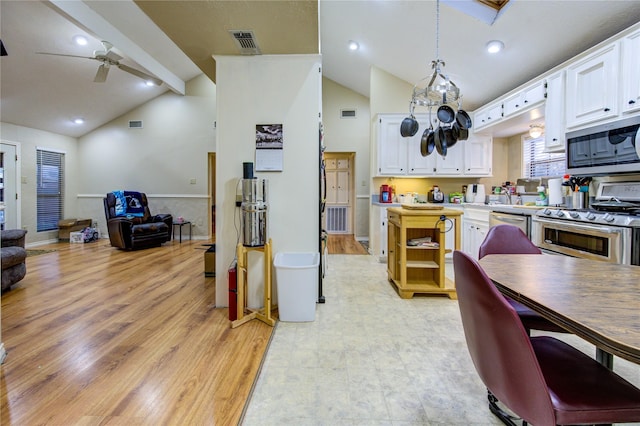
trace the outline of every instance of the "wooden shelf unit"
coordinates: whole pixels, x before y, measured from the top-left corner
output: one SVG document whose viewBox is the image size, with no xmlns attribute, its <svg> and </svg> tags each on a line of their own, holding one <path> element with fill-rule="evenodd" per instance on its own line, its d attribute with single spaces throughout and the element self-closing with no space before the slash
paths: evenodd
<svg viewBox="0 0 640 426">
<path fill-rule="evenodd" d="M 400 208 L 388 208 L 388 278 L 397 288 L 400 298 L 412 298 L 415 293 L 434 294 L 444 294 L 453 299 L 457 298 L 455 286 L 446 286 L 445 269 L 445 232 L 450 225 L 446 220 L 441 220 L 442 215 L 450 219 L 461 215 L 461 211 L 450 209 L 428 210 L 412 210 Z M 438 243 L 438 247 L 426 246 L 414 246 L 406 244 L 409 240 L 430 237 L 432 242 Z M 460 249 L 460 221 L 455 219 L 455 226 L 449 232 L 455 232 L 455 249 Z"/>
</svg>

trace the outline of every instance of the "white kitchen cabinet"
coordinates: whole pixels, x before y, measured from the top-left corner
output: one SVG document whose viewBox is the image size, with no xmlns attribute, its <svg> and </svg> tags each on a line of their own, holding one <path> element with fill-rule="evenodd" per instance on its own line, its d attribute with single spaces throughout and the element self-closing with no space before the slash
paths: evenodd
<svg viewBox="0 0 640 426">
<path fill-rule="evenodd" d="M 436 158 L 437 154 L 435 150 L 429 155 L 425 157 L 422 156 L 420 147 L 423 131 L 428 127 L 428 123 L 420 123 L 420 129 L 417 136 L 411 138 L 407 138 L 407 143 L 408 147 L 407 154 L 407 175 L 434 175 L 436 172 Z"/>
<path fill-rule="evenodd" d="M 446 221 L 445 226 L 445 231 L 447 231 L 445 235 L 445 259 L 452 259 L 455 248 L 455 237 L 456 221 L 461 221 L 463 216 L 455 216 L 447 218 L 451 221 Z M 463 212 L 463 207 L 454 207 L 450 205 L 446 208 Z M 460 246 L 462 249 L 462 244 Z M 462 241 L 462 234 L 461 239 Z"/>
<path fill-rule="evenodd" d="M 386 262 L 388 254 L 387 252 L 388 248 L 388 235 L 387 212 L 387 207 L 378 205 L 372 205 L 371 212 L 371 223 L 369 245 L 370 254 L 377 258 L 381 262 Z"/>
<path fill-rule="evenodd" d="M 622 58 L 622 77 L 623 93 L 621 109 L 623 113 L 630 113 L 640 110 L 640 30 L 622 39 L 622 47 L 623 51 Z"/>
<path fill-rule="evenodd" d="M 485 128 L 498 122 L 503 119 L 503 106 L 502 102 L 496 102 L 476 111 L 474 114 L 474 118 L 473 123 L 475 129 L 478 130 Z"/>
<path fill-rule="evenodd" d="M 463 218 L 462 235 L 463 251 L 477 260 L 480 246 L 484 240 L 489 229 L 489 210 L 481 209 L 477 209 L 465 206 L 464 211 Z"/>
<path fill-rule="evenodd" d="M 596 121 L 616 117 L 619 110 L 618 106 L 619 58 L 619 45 L 616 41 L 574 63 L 567 68 L 566 113 L 566 127 L 571 128 L 576 127 Z"/>
<path fill-rule="evenodd" d="M 406 174 L 407 168 L 407 151 L 408 141 L 400 135 L 400 126 L 404 117 L 400 115 L 386 115 L 378 117 L 378 175 L 401 175 Z"/>
<path fill-rule="evenodd" d="M 503 117 L 506 118 L 527 110 L 532 107 L 541 103 L 545 100 L 545 85 L 543 80 L 540 80 L 531 85 L 504 99 L 503 103 Z"/>
<path fill-rule="evenodd" d="M 444 158 L 435 151 L 432 155 L 435 161 L 435 171 L 438 176 L 459 176 L 463 174 L 464 168 L 464 146 L 468 141 L 459 141 L 452 147 L 447 149 L 447 154 Z"/>
<path fill-rule="evenodd" d="M 459 142 L 457 144 L 464 144 L 464 176 L 490 176 L 492 173 L 492 154 L 493 150 L 492 145 L 492 137 L 489 135 L 474 133 L 470 133 L 468 140 Z"/>
<path fill-rule="evenodd" d="M 426 157 L 422 156 L 420 147 L 423 131 L 429 127 L 428 116 L 424 115 L 416 115 L 419 125 L 419 131 L 412 137 L 405 138 L 400 135 L 400 126 L 405 116 L 397 114 L 387 114 L 378 116 L 378 175 L 383 176 L 389 175 L 394 176 L 461 176 L 464 169 L 464 152 L 463 145 L 467 141 L 461 141 L 448 150 L 446 158 L 439 155 L 436 150 Z"/>
<path fill-rule="evenodd" d="M 565 95 L 564 91 L 565 85 L 565 72 L 561 71 L 547 77 L 546 82 L 545 124 L 545 152 L 563 152 L 565 149 L 565 135 L 566 131 L 565 120 Z"/>
</svg>

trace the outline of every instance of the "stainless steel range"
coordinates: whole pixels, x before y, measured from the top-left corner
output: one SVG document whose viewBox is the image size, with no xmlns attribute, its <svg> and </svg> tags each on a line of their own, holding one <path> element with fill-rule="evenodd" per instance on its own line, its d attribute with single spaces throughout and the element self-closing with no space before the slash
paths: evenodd
<svg viewBox="0 0 640 426">
<path fill-rule="evenodd" d="M 640 182 L 606 182 L 599 185 L 596 200 L 589 209 L 579 210 L 571 210 L 559 208 L 546 208 L 539 211 L 532 217 L 532 241 L 545 252 L 623 264 L 640 265 Z"/>
</svg>

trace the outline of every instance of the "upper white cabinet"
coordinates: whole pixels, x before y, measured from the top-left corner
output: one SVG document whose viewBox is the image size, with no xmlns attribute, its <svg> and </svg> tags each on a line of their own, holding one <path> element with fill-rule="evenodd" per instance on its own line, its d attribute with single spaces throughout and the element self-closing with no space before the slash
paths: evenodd
<svg viewBox="0 0 640 426">
<path fill-rule="evenodd" d="M 476 111 L 474 115 L 474 119 L 473 124 L 476 130 L 479 130 L 494 124 L 502 120 L 503 116 L 503 106 L 502 102 L 496 102 Z"/>
<path fill-rule="evenodd" d="M 404 118 L 400 115 L 378 116 L 378 159 L 378 175 L 399 175 L 406 174 L 407 170 L 407 148 L 408 144 L 406 138 L 403 138 L 400 133 L 400 126 Z M 418 134 L 413 137 L 419 137 Z"/>
<path fill-rule="evenodd" d="M 492 143 L 493 141 L 490 135 L 474 134 L 470 134 L 468 141 L 463 141 L 464 145 L 465 158 L 464 161 L 464 175 L 471 176 L 490 176 L 492 173 L 492 154 L 493 150 Z"/>
<path fill-rule="evenodd" d="M 565 85 L 565 71 L 561 71 L 549 76 L 546 80 L 547 92 L 546 96 L 545 111 L 545 152 L 561 152 L 565 150 L 565 134 L 566 130 L 565 123 L 565 97 L 564 93 Z"/>
<path fill-rule="evenodd" d="M 622 40 L 622 73 L 623 95 L 621 108 L 623 113 L 628 113 L 640 110 L 640 31 L 636 31 Z"/>
<path fill-rule="evenodd" d="M 503 118 L 509 117 L 526 110 L 529 108 L 541 103 L 545 100 L 545 86 L 544 81 L 541 80 L 516 93 L 511 95 L 504 99 L 503 104 Z"/>
<path fill-rule="evenodd" d="M 572 64 L 567 68 L 566 113 L 566 127 L 571 128 L 596 121 L 618 116 L 618 99 L 619 65 L 620 60 L 619 43 L 612 43 L 580 60 Z"/>
<path fill-rule="evenodd" d="M 486 176 L 491 174 L 492 138 L 484 136 L 480 138 L 472 132 L 467 141 L 458 141 L 453 147 L 448 148 L 446 158 L 439 155 L 436 150 L 426 157 L 422 156 L 420 146 L 423 132 L 429 126 L 428 117 L 416 116 L 420 126 L 418 132 L 412 137 L 405 138 L 400 135 L 400 125 L 405 117 L 398 114 L 379 114 L 378 119 L 378 125 L 377 176 Z M 471 164 L 467 164 L 467 146 L 472 146 L 471 151 L 473 160 Z M 476 158 L 477 155 L 483 155 L 483 158 Z M 481 168 L 477 165 L 482 162 Z M 482 144 L 482 150 L 478 149 Z"/>
</svg>

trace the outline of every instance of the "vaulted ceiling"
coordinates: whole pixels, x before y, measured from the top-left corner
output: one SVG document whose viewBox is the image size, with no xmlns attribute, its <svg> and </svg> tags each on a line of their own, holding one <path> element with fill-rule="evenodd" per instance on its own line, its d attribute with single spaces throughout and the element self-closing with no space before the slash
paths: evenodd
<svg viewBox="0 0 640 426">
<path fill-rule="evenodd" d="M 616 1 L 571 0 L 489 0 L 442 0 L 438 34 L 436 30 L 436 2 L 432 0 L 316 0 L 279 1 L 257 0 L 168 1 L 164 0 L 80 1 L 56 0 L 42 2 L 0 0 L 0 37 L 9 55 L 0 57 L 0 117 L 2 121 L 78 137 L 168 90 L 183 94 L 185 82 L 203 72 L 215 82 L 215 55 L 241 54 L 229 30 L 251 31 L 262 54 L 322 54 L 324 76 L 368 97 L 370 67 L 375 66 L 413 85 L 430 72 L 429 63 L 436 57 L 436 39 L 438 35 L 439 55 L 446 63 L 445 70 L 462 90 L 465 110 L 473 110 L 640 20 L 640 0 Z M 139 78 L 117 69 L 110 71 L 104 84 L 92 82 L 99 64 L 96 60 L 39 55 L 35 52 L 50 52 L 92 57 L 94 50 L 102 50 L 101 39 L 111 42 L 125 65 L 154 75 L 166 82 L 160 87 L 145 87 Z M 500 55 L 489 56 L 483 47 L 492 39 L 502 40 L 506 47 Z M 80 48 L 72 43 L 73 35 L 89 35 L 89 45 Z M 358 42 L 361 49 L 352 52 L 346 48 L 350 40 Z M 70 121 L 77 116 L 85 117 L 85 125 L 76 125 Z M 480 3 L 491 3 L 502 8 L 498 11 Z"/>
</svg>

